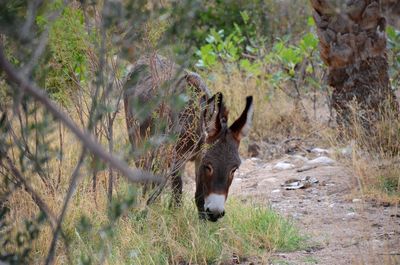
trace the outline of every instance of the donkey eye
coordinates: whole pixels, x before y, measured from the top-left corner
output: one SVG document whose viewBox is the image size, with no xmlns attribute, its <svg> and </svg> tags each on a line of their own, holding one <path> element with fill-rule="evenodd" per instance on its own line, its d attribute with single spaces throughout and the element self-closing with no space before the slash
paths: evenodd
<svg viewBox="0 0 400 265">
<path fill-rule="evenodd" d="M 235 169 L 234 167 L 231 171 L 231 175 L 233 175 L 237 169 L 237 166 Z"/>
<path fill-rule="evenodd" d="M 212 174 L 213 170 L 212 166 L 208 164 L 207 164 L 203 166 L 205 167 L 205 169 L 210 173 L 208 174 Z"/>
</svg>

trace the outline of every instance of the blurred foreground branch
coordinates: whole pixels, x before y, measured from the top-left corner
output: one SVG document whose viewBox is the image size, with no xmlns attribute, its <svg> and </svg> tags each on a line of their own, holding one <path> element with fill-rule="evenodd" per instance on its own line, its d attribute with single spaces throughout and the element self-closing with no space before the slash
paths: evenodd
<svg viewBox="0 0 400 265">
<path fill-rule="evenodd" d="M 2 159 L 0 159 L 0 166 L 11 172 L 14 177 L 17 181 L 19 183 L 23 185 L 26 192 L 30 195 L 32 199 L 43 213 L 46 215 L 47 219 L 50 223 L 52 230 L 54 230 L 56 226 L 56 223 L 55 216 L 52 212 L 50 208 L 39 195 L 31 186 L 27 180 L 23 177 L 21 173 L 14 164 L 11 159 L 7 156 L 3 159 L 7 162 L 4 164 Z"/>
<path fill-rule="evenodd" d="M 2 46 L 0 46 L 0 67 L 6 74 L 8 80 L 17 84 L 21 91 L 33 97 L 43 105 L 47 110 L 51 112 L 54 117 L 62 122 L 66 127 L 70 129 L 75 136 L 81 141 L 82 145 L 90 151 L 96 156 L 121 172 L 128 180 L 135 182 L 148 182 L 150 181 L 159 183 L 163 181 L 163 178 L 157 177 L 150 173 L 139 169 L 133 169 L 129 168 L 128 164 L 115 156 L 107 152 L 100 144 L 93 140 L 92 136 L 86 131 L 82 130 L 61 110 L 49 99 L 45 92 L 31 83 L 15 69 L 8 61 L 5 57 Z"/>
</svg>

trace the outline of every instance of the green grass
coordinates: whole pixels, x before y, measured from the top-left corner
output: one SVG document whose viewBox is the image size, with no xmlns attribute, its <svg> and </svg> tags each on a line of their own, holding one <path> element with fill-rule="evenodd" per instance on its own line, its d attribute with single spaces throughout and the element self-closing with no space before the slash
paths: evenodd
<svg viewBox="0 0 400 265">
<path fill-rule="evenodd" d="M 379 179 L 379 183 L 378 187 L 389 195 L 394 195 L 400 196 L 400 191 L 399 186 L 400 180 L 398 176 L 394 175 L 395 176 L 388 175 L 386 176 L 380 176 Z"/>
<path fill-rule="evenodd" d="M 72 249 L 74 250 L 73 257 L 81 257 L 79 262 L 90 264 L 90 260 L 95 264 L 104 257 L 107 264 L 176 264 L 183 260 L 193 264 L 217 264 L 222 261 L 232 259 L 233 252 L 241 258 L 263 255 L 275 250 L 290 251 L 299 249 L 304 240 L 292 223 L 268 208 L 255 204 L 243 204 L 238 199 L 230 198 L 226 208 L 228 214 L 216 223 L 206 222 L 198 219 L 196 209 L 192 200 L 185 198 L 183 206 L 176 210 L 167 209 L 166 205 L 168 200 L 166 195 L 163 201 L 147 209 L 145 213 L 134 209 L 129 209 L 115 224 L 112 229 L 103 222 L 88 224 L 81 220 L 74 230 Z"/>
</svg>

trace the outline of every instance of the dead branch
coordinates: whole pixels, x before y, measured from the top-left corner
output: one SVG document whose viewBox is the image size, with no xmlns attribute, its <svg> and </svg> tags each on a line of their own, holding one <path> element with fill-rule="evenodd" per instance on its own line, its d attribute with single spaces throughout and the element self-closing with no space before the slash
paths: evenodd
<svg viewBox="0 0 400 265">
<path fill-rule="evenodd" d="M 17 84 L 20 90 L 32 96 L 44 106 L 48 111 L 52 113 L 54 117 L 62 122 L 66 127 L 70 129 L 75 136 L 79 139 L 85 148 L 86 148 L 99 158 L 117 169 L 128 179 L 134 182 L 144 182 L 153 181 L 158 183 L 162 182 L 163 178 L 157 177 L 150 173 L 139 169 L 131 169 L 126 162 L 107 152 L 100 144 L 96 142 L 88 131 L 82 130 L 55 104 L 50 100 L 44 91 L 28 81 L 26 78 L 16 71 L 13 66 L 9 63 L 4 54 L 2 45 L 0 47 L 0 68 L 3 69 L 7 76 L 7 79 Z"/>
</svg>

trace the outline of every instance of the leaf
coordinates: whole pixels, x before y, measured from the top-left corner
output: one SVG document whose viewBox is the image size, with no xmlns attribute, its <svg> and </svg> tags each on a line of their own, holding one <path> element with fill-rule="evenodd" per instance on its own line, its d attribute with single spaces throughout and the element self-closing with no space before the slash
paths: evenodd
<svg viewBox="0 0 400 265">
<path fill-rule="evenodd" d="M 209 44 L 205 44 L 207 45 L 202 46 L 198 52 L 197 53 L 200 57 L 201 59 L 197 62 L 196 66 L 201 67 L 210 67 L 214 65 L 215 65 L 216 61 L 216 54 L 215 56 L 213 45 Z"/>
<path fill-rule="evenodd" d="M 298 48 L 292 47 L 286 48 L 286 47 L 282 49 L 279 55 L 280 55 L 280 57 L 283 61 L 285 63 L 289 65 L 294 65 L 302 61 L 302 57 L 300 55 Z"/>
<path fill-rule="evenodd" d="M 248 69 L 250 66 L 250 61 L 247 59 L 244 59 L 240 60 L 240 67 L 244 69 Z"/>
<path fill-rule="evenodd" d="M 249 15 L 247 11 L 245 10 L 243 11 L 241 11 L 240 14 L 243 20 L 244 24 L 247 24 L 249 20 Z"/>
<path fill-rule="evenodd" d="M 313 73 L 313 69 L 311 65 L 309 63 L 306 68 L 306 73 L 310 74 Z"/>
<path fill-rule="evenodd" d="M 310 26 L 310 27 L 315 26 L 315 22 L 313 18 L 310 16 L 307 18 L 307 25 Z"/>
<path fill-rule="evenodd" d="M 209 43 L 210 43 L 210 44 L 215 42 L 215 39 L 213 35 L 208 35 L 206 38 L 206 42 Z"/>
<path fill-rule="evenodd" d="M 396 31 L 393 27 L 389 26 L 387 26 L 386 31 L 388 38 L 393 40 L 396 39 L 397 36 Z"/>
<path fill-rule="evenodd" d="M 277 53 L 278 53 L 284 48 L 284 44 L 283 41 L 280 41 L 276 43 L 273 47 L 273 51 Z"/>
<path fill-rule="evenodd" d="M 308 33 L 301 39 L 300 43 L 300 47 L 301 47 L 303 51 L 314 50 L 317 48 L 319 42 L 317 37 L 312 33 Z"/>
<path fill-rule="evenodd" d="M 246 51 L 250 53 L 254 53 L 252 54 L 256 53 L 256 49 L 251 46 L 247 45 L 246 46 Z"/>
</svg>

